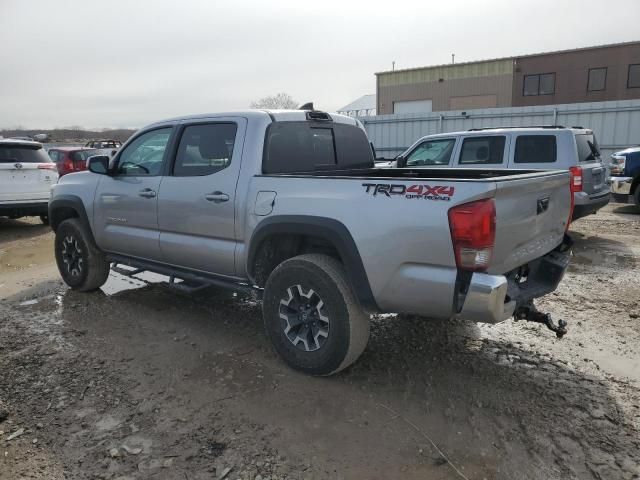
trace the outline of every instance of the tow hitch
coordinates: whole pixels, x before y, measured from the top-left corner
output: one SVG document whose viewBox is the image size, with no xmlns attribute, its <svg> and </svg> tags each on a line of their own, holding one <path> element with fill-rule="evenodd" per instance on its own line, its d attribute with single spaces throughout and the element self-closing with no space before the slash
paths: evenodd
<svg viewBox="0 0 640 480">
<path fill-rule="evenodd" d="M 514 313 L 514 320 L 524 320 L 544 324 L 549 329 L 556 333 L 557 338 L 562 338 L 567 332 L 567 322 L 563 320 L 559 320 L 557 326 L 554 322 L 550 314 L 546 314 L 539 311 L 536 308 L 533 304 L 533 302 L 531 302 L 517 308 Z"/>
</svg>

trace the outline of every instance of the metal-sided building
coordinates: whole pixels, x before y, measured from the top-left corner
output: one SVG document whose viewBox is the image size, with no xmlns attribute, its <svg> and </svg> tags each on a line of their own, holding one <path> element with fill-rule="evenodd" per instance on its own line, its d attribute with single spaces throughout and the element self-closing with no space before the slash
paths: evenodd
<svg viewBox="0 0 640 480">
<path fill-rule="evenodd" d="M 468 110 L 486 108 L 547 105 L 636 99 L 640 98 L 640 41 L 505 58 L 391 71 L 377 73 L 377 114 L 421 113 L 435 111 Z"/>
</svg>

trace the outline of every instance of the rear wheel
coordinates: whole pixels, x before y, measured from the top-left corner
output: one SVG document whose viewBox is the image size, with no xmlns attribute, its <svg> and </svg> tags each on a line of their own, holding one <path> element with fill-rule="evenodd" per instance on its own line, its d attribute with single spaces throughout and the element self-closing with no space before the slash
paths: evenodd
<svg viewBox="0 0 640 480">
<path fill-rule="evenodd" d="M 267 281 L 264 292 L 263 313 L 266 330 L 277 352 L 291 367 L 313 375 L 330 375 L 350 366 L 360 355 L 366 346 L 369 335 L 369 317 L 359 305 L 348 283 L 345 271 L 341 263 L 329 256 L 320 254 L 305 254 L 285 261 L 272 272 Z"/>
<path fill-rule="evenodd" d="M 57 265 L 64 282 L 72 288 L 79 291 L 92 291 L 102 286 L 108 278 L 110 267 L 104 255 L 95 245 L 81 222 L 76 218 L 63 220 L 56 230 L 55 245 L 55 254 Z"/>
</svg>

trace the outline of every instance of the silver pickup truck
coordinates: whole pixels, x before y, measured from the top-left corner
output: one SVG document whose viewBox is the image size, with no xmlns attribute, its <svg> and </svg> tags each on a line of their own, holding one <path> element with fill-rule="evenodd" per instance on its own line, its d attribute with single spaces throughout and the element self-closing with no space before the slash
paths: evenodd
<svg viewBox="0 0 640 480">
<path fill-rule="evenodd" d="M 49 206 L 50 223 L 55 233 L 55 256 L 63 280 L 75 290 L 92 291 L 104 285 L 111 269 L 131 276 L 148 270 L 169 276 L 170 284 L 185 290 L 211 285 L 258 292 L 262 297 L 265 328 L 277 352 L 293 367 L 314 375 L 331 375 L 355 361 L 368 343 L 370 313 L 399 312 L 446 319 L 459 317 L 479 322 L 499 322 L 512 317 L 545 323 L 560 335 L 566 330 L 533 307 L 532 300 L 555 290 L 568 264 L 570 241 L 566 234 L 572 206 L 568 171 L 437 169 L 376 169 L 367 135 L 357 119 L 315 111 L 254 111 L 181 117 L 151 125 L 138 131 L 112 158 L 99 156 L 88 159 L 88 171 L 65 175 L 52 190 Z"/>
</svg>

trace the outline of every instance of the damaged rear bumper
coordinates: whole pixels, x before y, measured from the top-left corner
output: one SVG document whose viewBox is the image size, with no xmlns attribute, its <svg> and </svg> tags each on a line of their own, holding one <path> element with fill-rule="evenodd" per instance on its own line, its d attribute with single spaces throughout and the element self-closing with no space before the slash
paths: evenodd
<svg viewBox="0 0 640 480">
<path fill-rule="evenodd" d="M 543 296 L 554 291 L 562 279 L 569 263 L 572 241 L 566 234 L 563 243 L 548 254 L 504 275 L 493 275 L 481 273 L 473 273 L 468 283 L 463 283 L 458 304 L 461 306 L 456 317 L 477 322 L 488 323 L 497 323 L 512 317 L 517 308 L 530 304 L 535 299 Z"/>
</svg>

